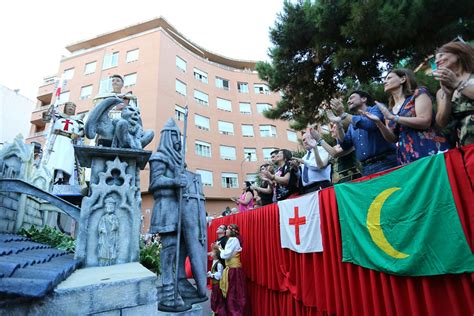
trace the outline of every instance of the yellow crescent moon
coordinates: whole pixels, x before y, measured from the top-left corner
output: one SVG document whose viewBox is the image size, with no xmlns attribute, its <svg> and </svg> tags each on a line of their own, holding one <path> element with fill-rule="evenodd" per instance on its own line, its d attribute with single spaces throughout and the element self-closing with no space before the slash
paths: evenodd
<svg viewBox="0 0 474 316">
<path fill-rule="evenodd" d="M 386 200 L 391 194 L 400 189 L 401 188 L 393 187 L 382 191 L 374 200 L 371 204 L 368 211 L 366 224 L 370 235 L 375 244 L 383 251 L 390 256 L 397 259 L 402 259 L 408 257 L 409 255 L 401 252 L 393 248 L 393 246 L 389 243 L 384 234 L 380 222 L 380 217 L 382 208 Z"/>
</svg>

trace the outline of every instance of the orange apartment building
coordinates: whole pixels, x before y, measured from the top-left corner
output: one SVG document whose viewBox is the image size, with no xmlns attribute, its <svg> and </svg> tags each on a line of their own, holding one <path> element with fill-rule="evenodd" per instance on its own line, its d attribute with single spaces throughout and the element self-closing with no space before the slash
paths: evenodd
<svg viewBox="0 0 474 316">
<path fill-rule="evenodd" d="M 155 151 L 160 138 L 160 129 L 170 117 L 174 117 L 183 132 L 184 105 L 189 107 L 186 161 L 190 170 L 201 174 L 206 198 L 206 209 L 210 215 L 219 214 L 226 206 L 235 207 L 230 197 L 240 195 L 243 181 L 254 179 L 260 164 L 269 158 L 269 153 L 275 148 L 298 149 L 297 133 L 289 128 L 288 122 L 268 120 L 262 115 L 262 111 L 275 105 L 280 97 L 278 93 L 271 92 L 265 83 L 260 80 L 255 69 L 256 62 L 231 59 L 206 50 L 188 40 L 162 17 L 66 46 L 71 54 L 61 60 L 57 74 L 47 77 L 39 88 L 37 106 L 31 117 L 32 128 L 28 141 L 44 142 L 45 124 L 41 119 L 42 115 L 54 101 L 55 78 L 64 77 L 67 81 L 60 97 L 60 102 L 73 101 L 77 106 L 77 113 L 88 112 L 93 106 L 92 98 L 100 92 L 111 88 L 110 75 L 119 74 L 125 78 L 123 92 L 131 91 L 138 97 L 144 128 L 154 130 L 156 136 L 146 150 Z M 149 166 L 141 174 L 142 205 L 144 220 L 144 228 L 148 227 L 153 203 L 152 197 L 147 191 L 149 183 Z"/>
</svg>

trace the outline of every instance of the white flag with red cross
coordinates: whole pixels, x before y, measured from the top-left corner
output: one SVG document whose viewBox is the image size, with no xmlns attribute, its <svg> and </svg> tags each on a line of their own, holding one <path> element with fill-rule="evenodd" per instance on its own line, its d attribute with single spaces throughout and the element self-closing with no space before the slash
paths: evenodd
<svg viewBox="0 0 474 316">
<path fill-rule="evenodd" d="M 323 252 L 320 224 L 319 203 L 318 192 L 314 192 L 298 198 L 286 200 L 278 202 L 280 223 L 280 229 L 281 247 L 290 249 L 296 252 L 300 253 Z"/>
</svg>

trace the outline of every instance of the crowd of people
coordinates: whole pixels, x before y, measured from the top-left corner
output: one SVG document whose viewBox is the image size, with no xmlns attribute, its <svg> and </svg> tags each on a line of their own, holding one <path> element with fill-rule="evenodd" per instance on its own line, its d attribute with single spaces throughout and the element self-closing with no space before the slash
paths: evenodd
<svg viewBox="0 0 474 316">
<path fill-rule="evenodd" d="M 433 76 L 439 83 L 439 89 L 433 98 L 427 88 L 419 86 L 411 69 L 394 69 L 388 72 L 383 83 L 385 92 L 389 98 L 388 106 L 376 101 L 365 91 L 357 90 L 350 93 L 347 100 L 347 112 L 341 99 L 332 99 L 325 113 L 329 120 L 328 129 L 335 142 L 331 145 L 321 136 L 322 126 L 309 126 L 303 135 L 303 145 L 306 151 L 302 158 L 296 157 L 287 149 L 279 149 L 271 153 L 271 160 L 260 166 L 259 180 L 255 184 L 245 181 L 241 196 L 230 198 L 237 205 L 233 211 L 228 207 L 223 216 L 247 211 L 285 199 L 294 194 L 304 194 L 328 187 L 335 183 L 341 183 L 410 163 L 424 157 L 438 154 L 456 146 L 460 147 L 474 143 L 474 47 L 461 41 L 446 43 L 436 52 Z M 212 246 L 213 265 L 207 276 L 212 280 L 211 308 L 216 315 L 243 315 L 245 303 L 245 277 L 241 268 L 240 255 L 242 249 L 238 225 L 232 224 L 227 227 L 223 224 L 217 229 L 218 239 Z"/>
<path fill-rule="evenodd" d="M 418 85 L 412 70 L 403 68 L 390 70 L 383 81 L 384 90 L 389 98 L 388 106 L 376 101 L 365 91 L 357 90 L 350 93 L 347 100 L 347 112 L 341 99 L 332 99 L 325 110 L 329 123 L 327 127 L 336 144 L 331 146 L 321 135 L 322 127 L 318 125 L 308 127 L 303 136 L 303 144 L 306 151 L 304 156 L 300 158 L 293 156 L 292 152 L 286 149 L 279 149 L 271 153 L 271 160 L 261 165 L 258 181 L 254 184 L 245 181 L 241 197 L 232 198 L 238 208 L 238 212 L 242 212 L 285 199 L 294 194 L 303 194 L 325 188 L 335 183 L 345 182 L 412 162 L 424 157 L 444 152 L 452 147 L 474 144 L 474 46 L 462 41 L 454 41 L 444 45 L 436 52 L 435 59 L 436 68 L 431 75 L 439 82 L 439 89 L 434 98 L 426 88 Z"/>
</svg>

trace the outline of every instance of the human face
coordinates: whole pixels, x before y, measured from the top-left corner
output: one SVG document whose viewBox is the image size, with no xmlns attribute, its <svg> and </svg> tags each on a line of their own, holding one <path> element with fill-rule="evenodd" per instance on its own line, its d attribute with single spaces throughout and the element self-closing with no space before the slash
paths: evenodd
<svg viewBox="0 0 474 316">
<path fill-rule="evenodd" d="M 120 93 L 122 88 L 123 88 L 123 82 L 120 78 L 116 77 L 113 77 L 112 80 L 112 87 L 114 92 L 119 93 Z"/>
<path fill-rule="evenodd" d="M 226 236 L 231 237 L 231 229 L 229 228 L 227 228 L 226 232 Z"/>
<path fill-rule="evenodd" d="M 458 56 L 452 53 L 445 52 L 441 52 L 436 54 L 435 58 L 435 62 L 438 68 L 442 67 L 447 68 L 454 71 L 457 70 L 459 62 Z"/>
<path fill-rule="evenodd" d="M 279 151 L 276 155 L 275 158 L 275 162 L 279 162 L 284 160 L 284 158 L 283 151 Z"/>
<path fill-rule="evenodd" d="M 303 136 L 303 145 L 306 150 L 310 150 L 311 148 L 312 147 L 308 144 L 307 140 L 309 139 L 307 138 L 311 136 L 307 134 L 309 133 L 304 133 Z"/>
<path fill-rule="evenodd" d="M 276 161 L 276 157 L 277 153 L 273 153 L 272 155 L 271 153 L 271 159 L 272 163 L 275 163 Z"/>
<path fill-rule="evenodd" d="M 75 105 L 70 104 L 66 104 L 68 105 L 65 105 L 64 109 L 64 113 L 67 115 L 74 115 L 75 113 L 76 108 Z"/>
<path fill-rule="evenodd" d="M 222 225 L 218 227 L 216 231 L 216 232 L 219 236 L 223 236 L 226 232 L 226 226 Z"/>
<path fill-rule="evenodd" d="M 384 80 L 384 91 L 387 92 L 391 92 L 399 90 L 405 82 L 406 81 L 406 77 L 401 77 L 399 76 L 395 73 L 392 72 L 388 74 Z"/>
<path fill-rule="evenodd" d="M 354 93 L 349 96 L 348 101 L 349 110 L 352 112 L 356 112 L 355 111 L 360 109 L 366 102 L 367 100 L 366 98 L 362 98 L 359 94 L 355 93 Z"/>
</svg>

